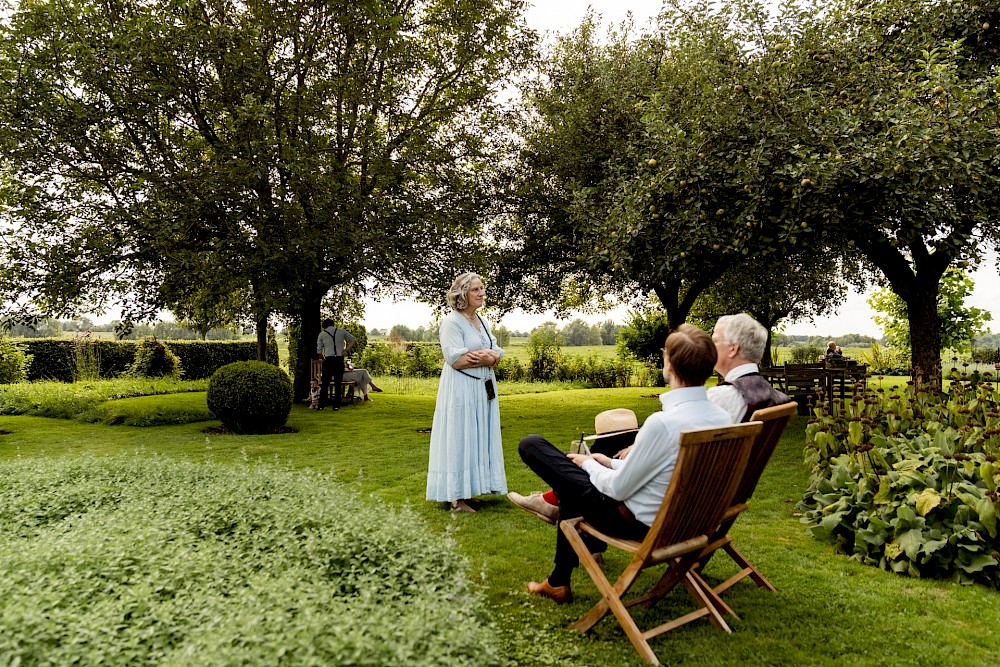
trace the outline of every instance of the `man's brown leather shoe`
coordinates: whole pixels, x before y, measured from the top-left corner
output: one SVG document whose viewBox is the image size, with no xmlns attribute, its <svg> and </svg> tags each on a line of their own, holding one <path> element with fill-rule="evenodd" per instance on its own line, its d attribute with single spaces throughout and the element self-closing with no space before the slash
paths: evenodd
<svg viewBox="0 0 1000 667">
<path fill-rule="evenodd" d="M 547 578 L 542 582 L 527 582 L 527 589 L 530 593 L 550 598 L 557 604 L 561 604 L 566 603 L 572 600 L 571 587 L 568 585 L 555 587 L 551 586 Z"/>
</svg>

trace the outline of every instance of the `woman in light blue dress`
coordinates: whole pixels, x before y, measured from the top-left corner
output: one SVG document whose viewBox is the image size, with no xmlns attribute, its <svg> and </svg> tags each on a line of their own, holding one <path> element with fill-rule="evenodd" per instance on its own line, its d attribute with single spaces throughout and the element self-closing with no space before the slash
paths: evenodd
<svg viewBox="0 0 1000 667">
<path fill-rule="evenodd" d="M 496 380 L 493 370 L 504 354 L 484 319 L 477 312 L 484 302 L 485 291 L 481 277 L 473 273 L 465 273 L 457 277 L 447 294 L 447 303 L 453 310 L 441 323 L 440 338 L 444 361 L 432 426 L 426 499 L 450 502 L 452 509 L 471 512 L 476 510 L 469 502 L 476 495 L 506 493 L 507 488 L 501 439 Z"/>
</svg>

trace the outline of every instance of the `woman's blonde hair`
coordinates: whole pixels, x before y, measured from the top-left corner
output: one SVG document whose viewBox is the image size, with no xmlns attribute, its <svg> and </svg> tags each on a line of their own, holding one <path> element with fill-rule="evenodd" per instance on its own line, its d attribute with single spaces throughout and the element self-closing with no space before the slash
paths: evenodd
<svg viewBox="0 0 1000 667">
<path fill-rule="evenodd" d="M 453 282 L 450 288 L 446 294 L 446 301 L 448 305 L 455 310 L 461 311 L 468 307 L 468 293 L 472 280 L 478 278 L 482 283 L 482 277 L 475 273 L 471 272 L 466 272 L 458 276 Z"/>
</svg>

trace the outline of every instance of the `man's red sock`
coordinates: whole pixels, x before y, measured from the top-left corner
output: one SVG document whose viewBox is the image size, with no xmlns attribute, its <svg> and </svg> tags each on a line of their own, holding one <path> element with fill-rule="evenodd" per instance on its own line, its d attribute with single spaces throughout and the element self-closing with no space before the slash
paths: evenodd
<svg viewBox="0 0 1000 667">
<path fill-rule="evenodd" d="M 557 495 L 553 490 L 549 490 L 542 494 L 542 498 L 549 504 L 559 506 L 559 500 Z"/>
</svg>

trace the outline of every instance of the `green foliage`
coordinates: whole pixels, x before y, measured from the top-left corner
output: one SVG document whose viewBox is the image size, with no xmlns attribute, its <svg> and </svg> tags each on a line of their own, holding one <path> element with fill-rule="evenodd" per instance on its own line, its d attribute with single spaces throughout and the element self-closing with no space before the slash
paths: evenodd
<svg viewBox="0 0 1000 667">
<path fill-rule="evenodd" d="M 528 366 L 531 379 L 538 381 L 547 381 L 555 379 L 558 367 L 563 359 L 561 348 L 561 338 L 557 335 L 554 323 L 547 323 L 534 329 L 531 334 L 528 346 L 529 361 Z"/>
<path fill-rule="evenodd" d="M 509 347 L 511 340 L 511 331 L 505 326 L 502 325 L 495 328 L 493 332 L 496 338 L 496 345 L 503 348 Z"/>
<path fill-rule="evenodd" d="M 0 463 L 0 597 L 5 603 L 0 621 L 0 661 L 4 664 L 106 664 L 138 667 L 196 662 L 206 666 L 336 665 L 491 666 L 504 665 L 482 596 L 470 586 L 468 565 L 450 540 L 429 529 L 412 513 L 345 491 L 329 476 L 270 468 L 179 462 L 160 457 L 121 455 L 54 460 L 32 459 Z"/>
<path fill-rule="evenodd" d="M 372 375 L 408 376 L 415 377 L 436 377 L 440 374 L 443 357 L 439 343 L 423 342 L 377 341 L 368 345 L 354 365 L 367 369 Z"/>
<path fill-rule="evenodd" d="M 271 433 L 285 424 L 291 409 L 293 398 L 291 381 L 286 373 L 274 365 L 257 361 L 234 362 L 215 371 L 209 382 L 207 397 L 208 408 L 228 428 L 236 433 Z"/>
<path fill-rule="evenodd" d="M 883 347 L 876 343 L 872 343 L 868 351 L 861 353 L 862 360 L 868 365 L 871 374 L 896 375 L 908 375 L 910 370 L 908 355 L 905 351 L 889 347 Z"/>
<path fill-rule="evenodd" d="M 495 373 L 499 381 L 509 382 L 510 381 L 517 382 L 529 379 L 529 372 L 519 360 L 514 355 L 506 354 L 495 368 Z"/>
<path fill-rule="evenodd" d="M 89 420 L 101 411 L 101 404 L 131 397 L 156 396 L 181 392 L 203 392 L 207 387 L 207 380 L 183 381 L 172 378 L 140 378 L 123 377 L 115 379 L 106 379 L 76 383 L 67 383 L 59 381 L 37 381 L 3 386 L 0 390 L 0 415 L 27 415 L 51 418 Z M 99 415 L 96 420 L 104 420 Z"/>
<path fill-rule="evenodd" d="M 984 333 L 985 324 L 993 319 L 988 311 L 972 306 L 966 306 L 965 301 L 972 293 L 975 284 L 961 269 L 951 268 L 946 271 L 940 282 L 937 301 L 937 311 L 941 329 L 940 338 L 942 347 L 968 352 L 972 341 Z M 881 326 L 892 347 L 905 350 L 911 347 L 910 323 L 907 305 L 901 297 L 889 289 L 875 291 L 868 300 L 868 304 L 875 310 L 874 321 Z"/>
<path fill-rule="evenodd" d="M 0 418 L 0 461 L 35 458 L 77 459 L 86 451 L 101 456 L 142 451 L 163 454 L 174 460 L 221 463 L 242 471 L 250 463 L 277 461 L 294 469 L 330 471 L 331 482 L 357 491 L 339 512 L 365 511 L 366 521 L 389 521 L 394 508 L 401 508 L 429 541 L 470 562 L 468 573 L 476 601 L 484 593 L 490 621 L 498 633 L 504 667 L 555 667 L 559 665 L 634 667 L 641 664 L 620 628 L 608 619 L 583 638 L 565 629 L 602 598 L 580 569 L 573 576 L 574 603 L 557 607 L 524 591 L 525 580 L 544 577 L 551 567 L 554 528 L 529 517 L 501 496 L 485 499 L 478 515 L 454 516 L 437 503 L 419 501 L 424 492 L 428 434 L 437 388 L 436 379 L 407 380 L 405 396 L 395 395 L 395 378 L 378 379 L 387 391 L 372 403 L 335 415 L 294 406 L 289 423 L 300 430 L 278 438 L 205 434 L 203 423 L 143 430 L 30 417 Z M 745 581 L 724 595 L 743 620 L 725 642 L 705 620 L 652 640 L 653 648 L 674 667 L 744 667 L 752 663 L 843 667 L 845 659 L 874 667 L 940 665 L 991 667 L 996 661 L 995 628 L 1000 625 L 997 591 L 983 586 L 958 586 L 938 580 L 902 578 L 849 560 L 808 535 L 787 501 L 800 497 L 808 479 L 801 455 L 807 419 L 794 416 L 754 495 L 751 510 L 743 514 L 732 531 L 736 544 L 779 589 L 778 597 Z M 595 414 L 615 405 L 634 408 L 641 423 L 661 406 L 649 388 L 575 390 L 565 384 L 505 382 L 499 390 L 508 486 L 523 492 L 541 488 L 537 476 L 518 459 L 516 442 L 526 433 L 539 433 L 565 449 L 583 431 L 592 432 Z M 736 572 L 730 560 L 716 556 L 701 574 L 713 586 Z M 693 608 L 682 591 L 646 616 L 650 619 L 683 613 Z M 604 566 L 616 572 L 627 565 L 629 555 L 609 549 Z M 907 637 L 906 641 L 863 642 L 876 629 L 884 637 Z M 468 615 L 443 608 L 441 615 L 460 625 Z M 357 621 L 333 617 L 321 616 L 336 629 Z M 381 515 L 373 518 L 366 506 L 372 497 Z M 231 644 L 220 643 L 212 649 L 230 656 Z M 249 629 L 234 644 L 254 640 Z M 356 660 L 333 664 L 364 664 L 364 652 Z M 453 657 L 444 651 L 442 663 Z"/>
<path fill-rule="evenodd" d="M 74 366 L 74 381 L 98 380 L 101 376 L 101 367 L 100 346 L 97 340 L 92 338 L 90 332 L 75 335 L 72 340 L 72 346 Z"/>
<path fill-rule="evenodd" d="M 601 338 L 601 343 L 604 345 L 614 345 L 617 343 L 618 335 L 622 327 L 609 320 L 597 324 Z"/>
<path fill-rule="evenodd" d="M 810 485 L 799 505 L 814 537 L 835 543 L 838 549 L 861 562 L 910 576 L 947 578 L 963 583 L 979 582 L 1000 588 L 1000 534 L 997 529 L 1000 440 L 1000 412 L 996 411 L 1000 394 L 992 384 L 971 382 L 955 373 L 947 393 L 918 389 L 914 383 L 872 393 L 858 386 L 854 398 L 817 408 L 817 417 L 807 426 L 805 460 L 811 471 Z"/>
<path fill-rule="evenodd" d="M 192 341 L 167 341 L 170 348 L 180 360 L 186 379 L 200 379 L 209 378 L 219 368 L 227 364 L 239 361 L 257 360 L 256 341 L 251 340 L 229 341 Z M 273 337 L 268 337 L 268 359 L 274 360 L 275 365 L 279 359 L 277 343 Z"/>
<path fill-rule="evenodd" d="M 992 347 L 978 346 L 970 348 L 970 358 L 972 362 L 984 364 L 1000 364 L 1000 347 L 996 348 Z"/>
<path fill-rule="evenodd" d="M 75 418 L 80 421 L 85 422 L 138 427 L 150 427 L 210 421 L 216 418 L 207 408 L 205 393 L 191 391 L 183 393 L 146 396 L 109 400 L 79 414 Z"/>
<path fill-rule="evenodd" d="M 644 311 L 630 311 L 628 320 L 618 335 L 618 346 L 621 356 L 626 359 L 629 355 L 662 368 L 662 355 L 661 350 L 670 331 L 667 315 L 663 310 L 650 308 Z"/>
<path fill-rule="evenodd" d="M 257 359 L 256 341 L 185 341 L 168 341 L 170 349 L 180 361 L 185 377 L 192 380 L 208 378 L 220 367 L 232 362 Z M 78 376 L 77 357 L 72 339 L 27 339 L 20 343 L 33 358 L 27 377 L 28 381 L 47 380 L 58 380 L 71 383 Z M 137 343 L 130 341 L 92 340 L 86 353 L 100 360 L 99 376 L 105 378 L 120 377 L 128 372 L 135 359 Z M 272 341 L 269 345 L 269 358 L 278 359 L 276 343 Z"/>
<path fill-rule="evenodd" d="M 577 318 L 563 326 L 560 332 L 560 336 L 562 340 L 562 345 L 569 347 L 574 346 L 597 345 L 603 344 L 601 332 L 598 326 L 589 324 L 581 319 Z"/>
<path fill-rule="evenodd" d="M 323 296 L 332 288 L 372 280 L 386 293 L 402 283 L 436 296 L 453 267 L 485 263 L 480 230 L 497 204 L 490 166 L 501 163 L 509 135 L 495 91 L 528 64 L 537 36 L 523 24 L 523 0 L 475 3 L 440 0 L 412 3 L 365 2 L 348 6 L 317 0 L 277 3 L 224 2 L 207 8 L 198 2 L 41 0 L 13 5 L 0 26 L 0 71 L 19 74 L 0 77 L 0 154 L 9 210 L 16 211 L 18 232 L 5 237 L 0 275 L 0 302 L 49 313 L 102 304 L 121 294 L 135 321 L 166 304 L 219 306 L 227 294 L 247 295 L 238 313 L 260 321 L 272 312 L 299 317 L 311 337 Z M 54 182 L 61 187 L 40 188 L 33 184 Z"/>
<path fill-rule="evenodd" d="M 31 355 L 26 353 L 23 346 L 13 342 L 9 337 L 0 337 L 0 384 L 9 384 L 23 382 L 27 380 L 27 370 L 32 361 Z"/>
<path fill-rule="evenodd" d="M 135 350 L 135 358 L 127 374 L 136 377 L 168 377 L 179 378 L 183 372 L 180 361 L 170 348 L 163 342 L 150 337 L 138 343 Z"/>
<path fill-rule="evenodd" d="M 814 345 L 796 345 L 791 348 L 790 352 L 791 362 L 800 364 L 803 363 L 816 363 L 818 358 L 823 355 L 824 350 Z"/>
<path fill-rule="evenodd" d="M 589 387 L 600 388 L 625 387 L 629 386 L 632 373 L 633 365 L 631 361 L 620 359 L 611 359 L 591 354 L 586 356 L 574 355 L 567 355 L 559 360 L 552 378 L 558 381 L 568 381 L 579 382 Z"/>
<path fill-rule="evenodd" d="M 301 331 L 301 324 L 297 323 L 291 323 L 287 326 L 285 331 L 287 342 L 287 350 L 288 354 L 287 361 L 288 370 L 291 375 L 294 375 L 296 366 L 298 361 L 298 349 Z"/>
<path fill-rule="evenodd" d="M 349 322 L 342 325 L 342 327 L 355 337 L 355 344 L 350 353 L 351 356 L 362 354 L 368 343 L 368 334 L 362 322 Z"/>
</svg>

